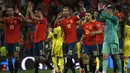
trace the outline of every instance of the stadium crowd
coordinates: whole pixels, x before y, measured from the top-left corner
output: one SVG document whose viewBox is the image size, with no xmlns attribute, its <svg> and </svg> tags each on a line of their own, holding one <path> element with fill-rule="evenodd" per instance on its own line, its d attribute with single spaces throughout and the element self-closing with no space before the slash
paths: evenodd
<svg viewBox="0 0 130 73">
<path fill-rule="evenodd" d="M 73 60 L 74 59 L 78 60 L 80 64 L 80 73 L 107 73 L 108 61 L 108 55 L 112 55 L 113 62 L 114 64 L 114 68 L 113 72 L 123 73 L 127 73 L 127 68 L 130 49 L 130 32 L 129 34 L 130 26 L 130 0 L 11 0 L 3 1 L 5 0 L 0 0 L 0 56 L 7 56 L 9 60 L 9 67 L 10 73 L 17 73 L 21 59 L 20 58 L 24 56 L 34 56 L 35 58 L 34 68 L 35 73 L 38 73 L 38 69 L 39 63 L 43 63 L 47 65 L 50 70 L 54 73 L 67 73 L 70 68 L 73 73 L 75 73 L 75 64 Z M 13 69 L 11 61 L 12 57 L 16 58 L 15 69 Z M 53 66 L 47 61 L 51 58 Z"/>
</svg>

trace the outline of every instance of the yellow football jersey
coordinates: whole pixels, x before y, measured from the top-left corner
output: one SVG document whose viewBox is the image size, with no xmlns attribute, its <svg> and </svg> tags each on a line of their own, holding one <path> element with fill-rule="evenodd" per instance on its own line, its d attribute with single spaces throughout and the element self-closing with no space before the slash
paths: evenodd
<svg viewBox="0 0 130 73">
<path fill-rule="evenodd" d="M 62 57 L 63 57 L 63 51 L 62 47 L 63 43 L 63 39 L 61 33 L 62 35 L 61 29 L 60 25 L 59 27 L 53 29 L 55 30 L 53 32 L 49 32 L 47 39 L 48 37 L 48 39 L 51 38 L 52 46 L 51 55 Z M 56 36 L 58 37 L 54 37 L 54 34 L 58 35 Z"/>
<path fill-rule="evenodd" d="M 130 52 L 129 54 L 130 50 L 130 26 L 126 25 L 125 28 L 125 38 L 124 51 L 124 56 L 128 56 L 126 57 L 130 56 Z"/>
</svg>

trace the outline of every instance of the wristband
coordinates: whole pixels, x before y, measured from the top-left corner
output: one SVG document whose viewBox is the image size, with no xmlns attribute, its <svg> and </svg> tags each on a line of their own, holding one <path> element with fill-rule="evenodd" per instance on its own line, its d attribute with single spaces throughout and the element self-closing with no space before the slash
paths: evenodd
<svg viewBox="0 0 130 73">
<path fill-rule="evenodd" d="M 22 15 L 20 12 L 17 14 L 21 16 Z"/>
</svg>

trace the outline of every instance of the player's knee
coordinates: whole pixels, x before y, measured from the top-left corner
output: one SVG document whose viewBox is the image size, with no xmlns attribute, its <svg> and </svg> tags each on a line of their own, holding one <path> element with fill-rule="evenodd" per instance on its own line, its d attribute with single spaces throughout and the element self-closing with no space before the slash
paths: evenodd
<svg viewBox="0 0 130 73">
<path fill-rule="evenodd" d="M 103 54 L 103 59 L 108 59 L 109 55 L 107 54 Z"/>
</svg>

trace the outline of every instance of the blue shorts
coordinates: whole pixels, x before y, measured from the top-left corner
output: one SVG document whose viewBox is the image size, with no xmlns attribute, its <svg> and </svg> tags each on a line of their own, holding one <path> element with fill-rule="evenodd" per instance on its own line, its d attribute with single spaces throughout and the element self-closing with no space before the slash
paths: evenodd
<svg viewBox="0 0 130 73">
<path fill-rule="evenodd" d="M 6 47 L 6 51 L 7 49 L 8 53 L 20 52 L 20 47 L 19 43 L 15 43 L 11 44 L 6 43 L 5 45 Z"/>
<path fill-rule="evenodd" d="M 64 43 L 63 42 L 63 47 L 64 51 L 63 49 L 64 53 L 65 55 L 66 53 L 66 56 L 71 49 L 72 53 L 74 53 L 74 49 L 76 45 L 76 42 L 72 42 L 74 43 L 68 43 L 70 44 Z"/>
<path fill-rule="evenodd" d="M 96 50 L 96 45 L 89 46 L 84 44 L 81 44 L 81 54 L 94 54 L 94 50 Z"/>
<path fill-rule="evenodd" d="M 43 47 L 43 41 L 39 41 L 41 42 L 34 43 L 33 50 L 33 55 L 36 56 L 42 56 L 44 54 Z"/>
</svg>

